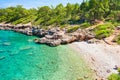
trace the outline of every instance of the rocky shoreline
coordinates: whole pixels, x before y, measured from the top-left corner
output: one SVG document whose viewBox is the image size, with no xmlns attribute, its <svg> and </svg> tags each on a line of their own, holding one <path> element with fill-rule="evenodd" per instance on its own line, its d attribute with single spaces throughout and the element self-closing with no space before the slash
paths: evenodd
<svg viewBox="0 0 120 80">
<path fill-rule="evenodd" d="M 27 35 L 31 36 L 33 35 L 38 37 L 40 37 L 34 40 L 34 41 L 39 44 L 46 44 L 50 46 L 57 46 L 61 44 L 66 44 L 71 43 L 77 41 L 84 41 L 89 40 L 95 37 L 95 35 L 91 33 L 89 29 L 87 30 L 83 29 L 85 30 L 79 29 L 73 32 L 69 33 L 67 33 L 66 29 L 61 29 L 57 27 L 58 28 L 52 28 L 47 30 L 38 28 L 36 27 L 34 27 L 28 24 L 29 25 L 25 24 L 27 25 L 18 25 L 4 24 L 0 24 L 0 30 L 9 30 L 21 33 Z"/>
</svg>

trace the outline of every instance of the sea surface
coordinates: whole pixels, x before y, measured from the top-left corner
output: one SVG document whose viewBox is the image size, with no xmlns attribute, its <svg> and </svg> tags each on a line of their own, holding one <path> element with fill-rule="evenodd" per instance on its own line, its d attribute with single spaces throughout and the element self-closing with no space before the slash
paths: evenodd
<svg viewBox="0 0 120 80">
<path fill-rule="evenodd" d="M 10 31 L 0 31 L 0 80 L 83 80 L 85 77 L 85 80 L 92 80 L 93 73 L 92 75 L 92 73 L 88 67 L 85 62 L 80 55 L 75 52 L 77 51 L 75 51 L 67 45 L 64 45 L 56 47 L 50 47 L 46 45 L 38 44 L 34 43 L 33 40 L 37 37 L 33 36 L 27 36 L 23 34 L 17 33 Z"/>
</svg>

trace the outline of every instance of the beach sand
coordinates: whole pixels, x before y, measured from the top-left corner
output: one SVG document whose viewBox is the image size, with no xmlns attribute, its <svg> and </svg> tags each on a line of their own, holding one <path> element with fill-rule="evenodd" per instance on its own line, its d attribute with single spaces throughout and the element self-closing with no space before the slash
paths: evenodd
<svg viewBox="0 0 120 80">
<path fill-rule="evenodd" d="M 106 80 L 107 80 L 107 77 L 112 73 L 117 73 L 117 70 L 114 69 L 116 65 L 119 67 L 120 67 L 120 46 L 118 45 L 110 45 L 103 43 L 99 43 L 89 44 L 86 42 L 75 42 L 69 45 L 80 53 L 79 54 L 83 56 L 83 57 L 86 61 L 90 67 L 96 74 L 96 76 L 97 80 L 101 79 Z"/>
</svg>

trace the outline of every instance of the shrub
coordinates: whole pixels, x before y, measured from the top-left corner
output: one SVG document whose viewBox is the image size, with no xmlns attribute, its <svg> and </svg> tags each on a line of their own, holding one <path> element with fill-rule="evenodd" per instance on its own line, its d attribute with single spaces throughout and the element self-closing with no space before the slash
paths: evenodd
<svg viewBox="0 0 120 80">
<path fill-rule="evenodd" d="M 115 73 L 111 74 L 108 78 L 108 80 L 120 80 L 120 75 L 118 74 L 113 74 Z"/>
<path fill-rule="evenodd" d="M 84 23 L 80 25 L 80 28 L 84 29 L 91 26 L 91 24 L 89 23 Z"/>
<path fill-rule="evenodd" d="M 67 31 L 68 33 L 73 32 L 79 29 L 81 27 L 77 26 L 73 26 L 69 28 L 68 29 Z"/>
<path fill-rule="evenodd" d="M 105 23 L 105 24 L 97 26 L 93 31 L 95 33 L 96 37 L 96 38 L 100 39 L 108 37 L 112 34 L 114 27 L 111 23 Z"/>
<path fill-rule="evenodd" d="M 120 68 L 118 68 L 118 71 L 120 75 Z"/>
<path fill-rule="evenodd" d="M 61 30 L 62 28 L 66 28 L 70 26 L 69 24 L 63 24 L 65 25 L 60 25 Z"/>
<path fill-rule="evenodd" d="M 116 21 L 116 22 L 111 23 L 115 26 L 115 27 L 120 26 L 120 23 Z"/>
<path fill-rule="evenodd" d="M 109 80 L 120 80 L 120 72 L 120 68 L 118 68 L 118 72 L 119 72 L 118 74 L 114 74 L 114 73 L 109 76 L 108 79 Z"/>
</svg>

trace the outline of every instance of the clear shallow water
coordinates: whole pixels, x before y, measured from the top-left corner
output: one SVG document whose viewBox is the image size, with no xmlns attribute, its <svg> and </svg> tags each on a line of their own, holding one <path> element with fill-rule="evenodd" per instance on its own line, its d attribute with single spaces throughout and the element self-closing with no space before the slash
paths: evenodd
<svg viewBox="0 0 120 80">
<path fill-rule="evenodd" d="M 91 72 L 79 55 L 77 55 L 75 51 L 74 51 L 68 46 L 50 47 L 45 45 L 35 44 L 32 40 L 37 37 L 32 36 L 28 36 L 10 31 L 0 31 L 0 80 L 79 80 L 80 78 L 84 78 L 85 75 L 89 76 L 90 79 L 84 79 L 87 80 L 92 80 L 92 75 Z"/>
</svg>

